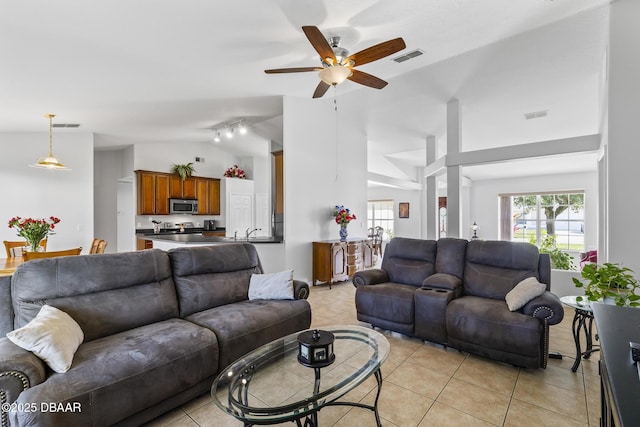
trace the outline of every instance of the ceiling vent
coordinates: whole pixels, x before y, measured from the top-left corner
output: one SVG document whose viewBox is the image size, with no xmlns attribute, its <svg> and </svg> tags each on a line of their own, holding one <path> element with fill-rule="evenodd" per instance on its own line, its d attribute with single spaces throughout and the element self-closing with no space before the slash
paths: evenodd
<svg viewBox="0 0 640 427">
<path fill-rule="evenodd" d="M 57 128 L 77 128 L 81 125 L 78 124 L 70 123 L 56 123 L 52 125 L 52 127 Z"/>
<path fill-rule="evenodd" d="M 398 63 L 401 63 L 419 56 L 424 54 L 424 51 L 420 49 L 416 49 L 416 50 L 410 52 L 394 58 L 392 60 Z"/>
<path fill-rule="evenodd" d="M 541 111 L 526 113 L 524 115 L 525 119 L 528 120 L 539 118 L 546 117 L 548 113 L 548 110 L 541 110 Z"/>
</svg>

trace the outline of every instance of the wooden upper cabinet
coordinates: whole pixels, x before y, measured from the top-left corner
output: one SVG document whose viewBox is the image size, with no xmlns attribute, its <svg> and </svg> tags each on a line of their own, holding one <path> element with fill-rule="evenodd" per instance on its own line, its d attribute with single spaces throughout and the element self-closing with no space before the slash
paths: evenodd
<svg viewBox="0 0 640 427">
<path fill-rule="evenodd" d="M 220 206 L 220 179 L 209 179 L 208 198 L 209 213 L 212 215 L 220 215 L 221 211 Z"/>
<path fill-rule="evenodd" d="M 137 177 L 137 210 L 138 215 L 151 215 L 155 213 L 156 174 L 150 172 L 136 171 Z"/>
<path fill-rule="evenodd" d="M 170 211 L 169 198 L 197 199 L 199 206 L 198 215 L 220 215 L 220 179 L 215 178 L 191 177 L 183 180 L 177 175 L 158 172 L 142 171 L 136 171 L 137 179 L 137 215 L 168 215 Z"/>
<path fill-rule="evenodd" d="M 156 177 L 155 206 L 155 214 L 164 215 L 169 215 L 169 176 L 157 174 Z"/>
<path fill-rule="evenodd" d="M 170 198 L 179 198 L 177 199 L 183 198 L 183 182 L 179 175 L 171 174 L 173 175 L 169 175 L 169 194 Z"/>
<path fill-rule="evenodd" d="M 275 193 L 275 213 L 280 214 L 284 213 L 284 190 L 283 161 L 283 151 L 273 152 L 274 159 Z"/>
<path fill-rule="evenodd" d="M 190 178 L 186 178 L 183 182 L 183 191 L 182 198 L 189 199 L 196 199 L 197 197 L 196 184 L 196 178 L 192 177 L 188 177 Z"/>
</svg>

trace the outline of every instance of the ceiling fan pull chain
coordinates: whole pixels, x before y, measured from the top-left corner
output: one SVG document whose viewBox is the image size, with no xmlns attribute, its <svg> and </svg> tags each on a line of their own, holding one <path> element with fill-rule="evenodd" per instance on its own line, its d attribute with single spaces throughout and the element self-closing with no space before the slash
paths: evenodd
<svg viewBox="0 0 640 427">
<path fill-rule="evenodd" d="M 338 182 L 339 172 L 339 167 L 338 163 L 339 159 L 339 154 L 338 131 L 338 116 L 337 93 L 337 86 L 333 84 L 334 94 L 334 100 L 335 122 L 335 181 Z"/>
</svg>

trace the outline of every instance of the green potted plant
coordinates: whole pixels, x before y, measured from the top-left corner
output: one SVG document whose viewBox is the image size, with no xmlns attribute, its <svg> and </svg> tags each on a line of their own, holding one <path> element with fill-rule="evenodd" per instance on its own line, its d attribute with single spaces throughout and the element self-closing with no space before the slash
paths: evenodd
<svg viewBox="0 0 640 427">
<path fill-rule="evenodd" d="M 632 276 L 633 270 L 613 263 L 605 263 L 601 265 L 597 264 L 586 264 L 583 268 L 581 274 L 582 278 L 586 280 L 586 284 L 577 279 L 573 278 L 574 285 L 579 288 L 584 288 L 585 295 L 589 301 L 613 301 L 614 304 L 620 306 L 630 306 L 635 307 L 640 306 L 640 296 L 635 293 L 639 285 L 637 280 Z M 585 299 L 579 296 L 576 301 L 582 301 Z"/>
<path fill-rule="evenodd" d="M 188 177 L 191 177 L 195 170 L 191 161 L 190 163 L 184 164 L 173 164 L 171 167 L 170 172 L 179 175 L 183 181 Z"/>
<path fill-rule="evenodd" d="M 570 254 L 559 249 L 556 244 L 555 236 L 551 235 L 547 235 L 542 242 L 539 249 L 540 253 L 545 253 L 549 254 L 552 269 L 567 270 L 577 270 L 573 262 L 573 258 Z M 533 242 L 531 238 L 530 243 L 535 244 L 535 236 L 533 236 Z"/>
</svg>

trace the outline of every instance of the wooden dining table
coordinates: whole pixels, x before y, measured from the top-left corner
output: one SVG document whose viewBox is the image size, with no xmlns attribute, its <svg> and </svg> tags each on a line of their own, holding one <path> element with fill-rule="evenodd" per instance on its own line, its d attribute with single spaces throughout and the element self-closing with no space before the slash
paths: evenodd
<svg viewBox="0 0 640 427">
<path fill-rule="evenodd" d="M 8 276 L 12 275 L 18 266 L 24 262 L 23 257 L 17 256 L 19 257 L 4 258 L 0 258 L 0 276 Z"/>
</svg>

